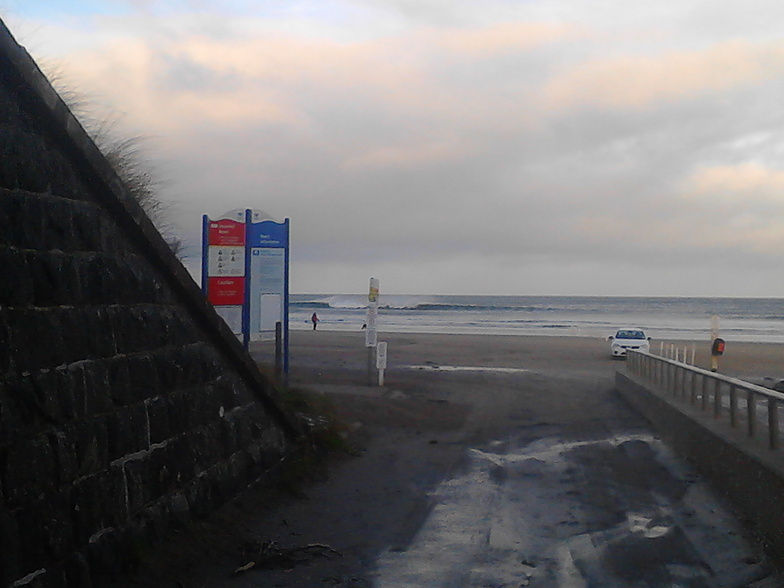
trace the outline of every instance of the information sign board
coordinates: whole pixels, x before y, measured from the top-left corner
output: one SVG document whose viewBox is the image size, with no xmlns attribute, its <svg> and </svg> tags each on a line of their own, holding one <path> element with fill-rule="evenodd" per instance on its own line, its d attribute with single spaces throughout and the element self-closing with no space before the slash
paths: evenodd
<svg viewBox="0 0 784 588">
<path fill-rule="evenodd" d="M 289 223 L 288 219 L 281 223 L 265 219 L 266 215 L 259 210 L 237 209 L 226 213 L 219 219 L 209 219 L 205 214 L 202 229 L 202 289 L 219 314 L 235 333 L 242 335 L 246 348 L 250 340 L 275 340 L 277 323 L 283 323 L 284 372 L 288 374 L 288 303 Z"/>
</svg>

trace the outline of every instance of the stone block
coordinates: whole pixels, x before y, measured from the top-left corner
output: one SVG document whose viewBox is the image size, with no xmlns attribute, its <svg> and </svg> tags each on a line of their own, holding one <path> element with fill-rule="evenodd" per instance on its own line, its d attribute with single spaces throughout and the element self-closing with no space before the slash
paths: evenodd
<svg viewBox="0 0 784 588">
<path fill-rule="evenodd" d="M 124 406 L 136 401 L 131 389 L 129 367 L 129 359 L 124 356 L 116 356 L 107 361 L 107 373 L 111 398 L 115 406 Z"/>
<path fill-rule="evenodd" d="M 112 406 L 111 387 L 107 361 L 86 361 L 71 365 L 67 368 L 71 374 L 71 382 L 77 416 L 84 418 L 90 418 L 104 413 Z"/>
<path fill-rule="evenodd" d="M 227 372 L 212 384 L 213 388 L 218 392 L 221 404 L 225 411 L 232 410 L 240 405 L 243 397 L 242 390 L 242 385 L 238 378 L 233 373 Z"/>
<path fill-rule="evenodd" d="M 158 493 L 153 476 L 157 475 L 152 471 L 150 459 L 146 457 L 128 461 L 124 464 L 127 488 L 128 502 L 128 509 L 130 516 L 133 516 L 144 508 L 156 498 Z"/>
<path fill-rule="evenodd" d="M 5 246 L 0 246 L 0 275 L 7 276 L 13 276 L 13 279 L 6 279 L 0 280 L 0 306 L 18 307 L 32 304 L 34 295 L 32 275 L 28 268 L 29 262 L 27 253 Z"/>
<path fill-rule="evenodd" d="M 44 238 L 44 247 L 49 250 L 56 249 L 63 251 L 71 251 L 75 249 L 73 224 L 75 203 L 73 201 L 52 198 L 48 203 L 48 210 L 47 229 L 43 236 Z"/>
<path fill-rule="evenodd" d="M 179 381 L 180 372 L 180 368 L 176 361 L 177 354 L 174 348 L 163 349 L 158 350 L 153 354 L 152 358 L 155 363 L 156 371 L 158 378 L 159 389 L 161 394 L 165 395 L 177 389 Z"/>
<path fill-rule="evenodd" d="M 20 531 L 20 538 L 23 567 L 28 572 L 38 568 L 45 562 L 62 561 L 74 550 L 74 539 L 72 521 L 67 496 L 59 493 L 51 493 L 40 497 L 24 505 L 16 511 L 16 517 Z"/>
<path fill-rule="evenodd" d="M 168 444 L 166 447 L 158 447 L 151 450 L 148 456 L 146 467 L 149 473 L 147 480 L 148 502 L 157 500 L 157 499 L 179 487 L 179 483 L 177 468 L 183 466 L 172 459 L 172 452 Z"/>
<path fill-rule="evenodd" d="M 56 466 L 57 478 L 57 482 L 61 488 L 68 485 L 74 481 L 78 475 L 79 465 L 77 459 L 77 449 L 75 437 L 71 433 L 74 429 L 70 429 L 68 434 L 64 431 L 57 431 L 49 434 L 49 441 L 54 453 Z"/>
<path fill-rule="evenodd" d="M 247 447 L 254 441 L 254 432 L 252 419 L 252 415 L 247 405 L 241 409 L 236 411 L 235 412 L 237 438 L 237 442 L 240 449 Z"/>
<path fill-rule="evenodd" d="M 221 443 L 224 454 L 224 458 L 238 451 L 239 447 L 236 423 L 233 414 L 228 414 L 220 421 L 221 433 Z"/>
<path fill-rule="evenodd" d="M 61 359 L 64 364 L 69 364 L 96 356 L 93 350 L 94 341 L 97 335 L 89 321 L 89 317 L 93 310 L 81 308 L 64 307 L 56 309 L 61 329 L 62 342 Z"/>
<path fill-rule="evenodd" d="M 165 399 L 168 405 L 169 420 L 172 434 L 174 436 L 182 434 L 188 430 L 189 426 L 188 415 L 189 407 L 188 396 L 186 392 L 179 391 L 168 394 Z"/>
<path fill-rule="evenodd" d="M 128 370 L 130 394 L 134 401 L 145 400 L 159 394 L 160 385 L 159 387 L 157 365 L 150 354 L 143 353 L 133 355 L 128 357 Z"/>
<path fill-rule="evenodd" d="M 214 511 L 219 504 L 212 481 L 206 476 L 193 479 L 187 486 L 184 491 L 185 496 L 187 497 L 190 509 L 193 515 L 197 517 L 204 517 Z"/>
<path fill-rule="evenodd" d="M 48 217 L 39 198 L 34 195 L 21 192 L 15 192 L 11 194 L 6 193 L 2 200 L 4 216 L 7 222 L 4 226 L 4 239 L 8 245 L 24 249 L 42 250 L 46 248 L 44 236 L 44 221 Z"/>
<path fill-rule="evenodd" d="M 149 435 L 146 408 L 142 403 L 117 409 L 106 416 L 107 424 L 108 458 L 111 462 L 121 457 L 149 449 Z"/>
<path fill-rule="evenodd" d="M 113 329 L 112 318 L 113 313 L 116 312 L 114 308 L 97 306 L 82 309 L 81 315 L 83 319 L 83 332 L 88 334 L 89 353 L 88 357 L 95 359 L 114 357 L 117 353 L 117 346 Z"/>
<path fill-rule="evenodd" d="M 108 464 L 108 437 L 106 417 L 97 417 L 92 419 L 75 423 L 69 430 L 69 435 L 73 436 L 75 444 L 78 472 L 80 476 L 92 475 L 106 468 Z"/>
<path fill-rule="evenodd" d="M 140 325 L 138 323 L 130 308 L 126 306 L 117 308 L 105 309 L 108 320 L 110 331 L 113 335 L 117 354 L 129 354 L 144 350 L 144 345 L 140 344 L 141 336 L 139 332 Z"/>
<path fill-rule="evenodd" d="M 200 344 L 200 359 L 204 372 L 204 381 L 211 383 L 217 380 L 220 376 L 229 371 L 222 357 L 216 352 L 214 348 L 205 344 Z"/>
<path fill-rule="evenodd" d="M 84 202 L 72 203 L 73 215 L 73 221 L 72 225 L 73 233 L 73 249 L 81 251 L 95 251 L 100 250 L 102 240 L 101 223 L 101 219 L 105 213 L 97 206 Z"/>
<path fill-rule="evenodd" d="M 4 403 L 2 408 L 5 418 L 4 423 L 8 430 L 9 438 L 17 438 L 22 431 L 33 431 L 39 423 L 38 412 L 35 404 L 32 377 L 28 375 L 15 375 L 6 378 L 3 383 L 2 391 Z"/>
<path fill-rule="evenodd" d="M 102 582 L 117 579 L 122 572 L 123 568 L 123 564 L 122 555 L 120 551 L 120 536 L 118 531 L 113 528 L 105 528 L 100 531 L 90 538 L 87 548 L 89 565 L 94 577 Z"/>
<path fill-rule="evenodd" d="M 9 505 L 20 505 L 30 501 L 42 493 L 51 491 L 57 483 L 57 472 L 54 453 L 46 437 L 42 436 L 32 439 L 21 440 L 7 448 L 4 466 L 4 494 Z"/>
<path fill-rule="evenodd" d="M 46 307 L 77 304 L 80 300 L 81 290 L 76 272 L 71 257 L 59 252 L 39 252 L 28 254 L 28 269 L 33 285 L 33 293 L 32 304 L 39 307 Z"/>
<path fill-rule="evenodd" d="M 10 335 L 10 344 L 17 369 L 21 371 L 34 371 L 59 365 L 58 359 L 62 342 L 59 323 L 53 314 L 44 309 L 26 308 L 3 309 Z"/>
<path fill-rule="evenodd" d="M 203 471 L 208 469 L 223 459 L 222 436 L 222 428 L 219 422 L 211 424 L 190 432 L 188 436 L 197 468 L 197 471 Z"/>
<path fill-rule="evenodd" d="M 53 387 L 52 394 L 56 397 L 59 408 L 59 412 L 62 424 L 76 419 L 79 413 L 76 404 L 76 398 L 74 392 L 75 385 L 72 371 L 67 366 L 63 365 L 51 370 Z"/>
<path fill-rule="evenodd" d="M 150 443 L 155 444 L 160 443 L 170 438 L 171 434 L 171 428 L 169 418 L 169 405 L 165 398 L 159 396 L 146 401 L 147 416 L 149 424 Z"/>
<path fill-rule="evenodd" d="M 195 454 L 189 436 L 185 435 L 170 440 L 165 447 L 155 451 L 152 457 L 154 466 L 159 473 L 159 478 L 162 493 L 167 493 L 180 488 L 195 476 L 197 471 Z"/>
<path fill-rule="evenodd" d="M 169 510 L 171 517 L 172 524 L 179 528 L 183 528 L 190 524 L 192 520 L 189 504 L 186 496 L 181 493 L 176 493 L 169 500 Z"/>
<path fill-rule="evenodd" d="M 75 538 L 77 545 L 85 545 L 91 536 L 103 529 L 119 525 L 128 522 L 128 506 L 126 495 L 125 473 L 121 467 L 112 467 L 95 474 L 78 479 L 73 486 L 70 494 L 73 517 Z"/>
<path fill-rule="evenodd" d="M 0 506 L 0 586 L 10 586 L 11 582 L 23 576 L 21 562 L 21 537 L 18 523 L 13 513 Z"/>
<path fill-rule="evenodd" d="M 0 378 L 2 378 L 8 374 L 11 369 L 13 359 L 13 353 L 11 347 L 11 338 L 7 323 L 1 306 L 0 307 Z"/>
<path fill-rule="evenodd" d="M 87 558 L 83 553 L 75 552 L 64 562 L 63 567 L 68 588 L 93 588 L 92 575 Z"/>
<path fill-rule="evenodd" d="M 110 286 L 111 277 L 106 265 L 107 257 L 99 253 L 82 254 L 75 259 L 75 266 L 82 294 L 82 304 L 94 305 L 113 304 L 114 300 Z"/>
<path fill-rule="evenodd" d="M 59 387 L 61 382 L 60 373 L 54 369 L 44 369 L 31 376 L 32 385 L 29 389 L 33 394 L 31 398 L 34 404 L 39 420 L 43 423 L 50 425 L 62 424 L 66 419 L 60 401 Z"/>
</svg>

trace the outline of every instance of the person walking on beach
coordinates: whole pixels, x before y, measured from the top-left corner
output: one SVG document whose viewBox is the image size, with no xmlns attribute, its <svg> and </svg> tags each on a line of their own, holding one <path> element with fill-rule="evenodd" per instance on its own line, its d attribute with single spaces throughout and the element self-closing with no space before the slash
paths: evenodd
<svg viewBox="0 0 784 588">
<path fill-rule="evenodd" d="M 311 320 L 313 324 L 313 329 L 314 331 L 317 329 L 317 325 L 319 321 L 319 319 L 316 313 L 317 312 L 314 312 L 311 318 Z"/>
</svg>

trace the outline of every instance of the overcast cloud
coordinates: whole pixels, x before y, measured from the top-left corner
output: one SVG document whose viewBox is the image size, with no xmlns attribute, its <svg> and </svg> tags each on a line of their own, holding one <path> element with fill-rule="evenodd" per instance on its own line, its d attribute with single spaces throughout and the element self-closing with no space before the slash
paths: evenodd
<svg viewBox="0 0 784 588">
<path fill-rule="evenodd" d="M 784 68 L 784 4 L 767 0 L 661 0 L 646 3 L 623 0 L 404 0 L 232 1 L 228 2 L 129 0 L 11 2 L 2 17 L 20 42 L 42 63 L 57 62 L 77 87 L 120 114 L 128 133 L 149 135 L 151 151 L 166 185 L 164 197 L 174 204 L 174 218 L 193 255 L 187 265 L 198 268 L 201 214 L 216 217 L 233 208 L 256 208 L 292 222 L 292 292 L 364 292 L 370 275 L 380 278 L 383 293 L 475 293 L 502 294 L 783 296 L 784 292 Z"/>
</svg>

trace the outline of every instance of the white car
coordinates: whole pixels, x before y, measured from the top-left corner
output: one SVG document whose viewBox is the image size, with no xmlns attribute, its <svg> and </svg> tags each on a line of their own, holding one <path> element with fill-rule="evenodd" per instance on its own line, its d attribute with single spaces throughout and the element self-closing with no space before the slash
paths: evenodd
<svg viewBox="0 0 784 588">
<path fill-rule="evenodd" d="M 647 353 L 650 351 L 650 337 L 647 338 L 643 330 L 636 328 L 624 328 L 618 330 L 614 336 L 609 337 L 611 352 L 613 358 L 620 357 L 626 357 L 627 350 L 631 349 Z"/>
</svg>

